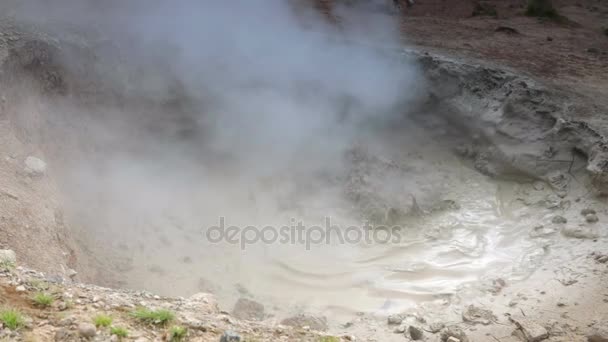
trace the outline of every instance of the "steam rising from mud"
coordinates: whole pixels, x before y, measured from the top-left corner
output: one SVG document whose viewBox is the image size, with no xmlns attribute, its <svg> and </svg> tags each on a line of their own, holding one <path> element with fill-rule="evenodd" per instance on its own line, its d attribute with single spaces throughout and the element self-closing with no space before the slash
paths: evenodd
<svg viewBox="0 0 608 342">
<path fill-rule="evenodd" d="M 234 224 L 279 224 L 292 217 L 316 220 L 329 215 L 349 223 L 359 220 L 345 197 L 344 182 L 346 176 L 345 153 L 356 145 L 380 141 L 386 126 L 399 121 L 404 110 L 416 96 L 420 82 L 416 68 L 374 46 L 399 42 L 396 24 L 360 14 L 353 8 L 337 8 L 342 20 L 339 25 L 329 23 L 324 16 L 302 2 L 276 0 L 83 2 L 65 0 L 58 2 L 25 1 L 10 5 L 16 21 L 62 37 L 60 65 L 75 79 L 67 97 L 51 98 L 33 96 L 19 105 L 22 112 L 36 112 L 54 125 L 39 125 L 51 165 L 65 193 L 69 224 L 79 228 L 92 257 L 102 264 L 102 274 L 93 276 L 94 281 L 149 288 L 170 294 L 183 294 L 246 281 L 256 276 L 242 254 L 203 244 L 201 228 L 217 223 L 218 216 L 225 216 Z M 257 263 L 265 262 L 263 257 L 250 257 Z M 107 270 L 129 273 L 115 276 Z M 175 279 L 170 286 L 165 279 Z"/>
</svg>

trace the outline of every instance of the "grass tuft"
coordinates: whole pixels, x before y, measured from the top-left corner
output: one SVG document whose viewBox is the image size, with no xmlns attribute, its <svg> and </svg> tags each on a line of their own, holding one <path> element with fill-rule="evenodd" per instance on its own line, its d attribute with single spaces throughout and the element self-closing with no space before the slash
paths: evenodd
<svg viewBox="0 0 608 342">
<path fill-rule="evenodd" d="M 110 316 L 103 314 L 99 314 L 93 318 L 93 321 L 96 327 L 108 327 L 112 324 L 113 320 L 114 319 Z"/>
<path fill-rule="evenodd" d="M 138 319 L 143 322 L 158 325 L 165 325 L 170 322 L 174 320 L 175 316 L 174 313 L 166 309 L 152 310 L 145 308 L 139 308 L 131 313 L 132 316 Z"/>
<path fill-rule="evenodd" d="M 332 336 L 322 336 L 319 341 L 320 342 L 340 342 L 340 339 L 338 337 Z"/>
<path fill-rule="evenodd" d="M 34 305 L 44 308 L 49 307 L 54 302 L 54 298 L 50 295 L 45 293 L 40 292 L 35 295 L 32 299 L 34 303 Z"/>
<path fill-rule="evenodd" d="M 2 322 L 4 326 L 13 331 L 19 329 L 25 325 L 25 319 L 23 315 L 17 310 L 13 309 L 4 309 L 0 311 L 0 322 Z"/>
<path fill-rule="evenodd" d="M 0 261 L 0 271 L 13 271 L 15 268 L 15 264 L 12 262 L 8 260 L 2 260 L 4 261 Z"/>
<path fill-rule="evenodd" d="M 184 340 L 186 338 L 187 334 L 187 328 L 180 326 L 173 326 L 169 331 L 169 341 L 172 342 L 180 342 Z"/>
<path fill-rule="evenodd" d="M 122 327 L 114 327 L 114 326 L 110 328 L 110 333 L 111 335 L 115 335 L 120 338 L 124 338 L 128 337 L 129 333 L 127 329 Z"/>
</svg>

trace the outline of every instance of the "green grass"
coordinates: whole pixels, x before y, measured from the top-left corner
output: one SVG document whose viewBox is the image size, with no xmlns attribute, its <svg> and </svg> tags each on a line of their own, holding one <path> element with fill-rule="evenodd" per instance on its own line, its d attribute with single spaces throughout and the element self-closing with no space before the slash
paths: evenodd
<svg viewBox="0 0 608 342">
<path fill-rule="evenodd" d="M 127 329 L 122 327 L 114 327 L 114 326 L 110 328 L 110 333 L 111 335 L 115 335 L 120 338 L 124 338 L 128 337 L 129 333 Z"/>
<path fill-rule="evenodd" d="M 332 336 L 322 336 L 319 341 L 320 342 L 340 342 L 340 339 L 338 337 Z"/>
<path fill-rule="evenodd" d="M 93 318 L 93 321 L 96 327 L 108 327 L 112 324 L 113 320 L 114 319 L 110 316 L 103 314 L 99 314 Z"/>
<path fill-rule="evenodd" d="M 13 262 L 6 260 L 2 261 L 0 261 L 0 271 L 11 271 L 15 269 L 15 265 Z"/>
<path fill-rule="evenodd" d="M 174 320 L 175 317 L 174 313 L 166 309 L 152 310 L 145 308 L 139 308 L 131 313 L 132 316 L 143 322 L 148 323 L 159 325 L 165 325 L 170 322 Z"/>
<path fill-rule="evenodd" d="M 37 290 L 40 291 L 48 290 L 49 288 L 49 284 L 45 281 L 38 279 L 33 279 L 29 280 L 30 287 L 31 286 Z"/>
<path fill-rule="evenodd" d="M 173 326 L 169 331 L 169 341 L 172 342 L 178 342 L 182 341 L 186 338 L 187 332 L 187 328 L 179 326 Z"/>
<path fill-rule="evenodd" d="M 4 309 L 0 311 L 0 322 L 2 322 L 4 326 L 11 330 L 16 330 L 24 326 L 25 322 L 25 318 L 18 310 L 12 309 Z"/>
<path fill-rule="evenodd" d="M 50 295 L 45 293 L 40 292 L 35 295 L 32 299 L 35 305 L 44 308 L 49 307 L 54 302 L 54 298 Z"/>
</svg>

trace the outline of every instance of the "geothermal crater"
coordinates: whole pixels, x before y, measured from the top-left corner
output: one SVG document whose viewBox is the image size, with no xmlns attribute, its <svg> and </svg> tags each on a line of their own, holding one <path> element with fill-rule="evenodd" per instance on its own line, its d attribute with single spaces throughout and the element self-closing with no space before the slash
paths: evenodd
<svg viewBox="0 0 608 342">
<path fill-rule="evenodd" d="M 187 296 L 201 291 L 213 293 L 228 308 L 242 297 L 266 304 L 266 317 L 284 317 L 301 312 L 322 314 L 339 323 L 361 314 L 391 315 L 428 302 L 440 305 L 477 295 L 475 291 L 499 292 L 504 285 L 526 280 L 539 269 L 556 265 L 576 255 L 573 245 L 603 235 L 590 217 L 579 217 L 578 208 L 592 205 L 589 195 L 602 195 L 606 189 L 606 142 L 597 122 L 573 120 L 573 112 L 602 110 L 579 96 L 546 86 L 512 70 L 472 59 L 464 60 L 413 50 L 377 48 L 392 68 L 411 68 L 413 80 L 396 101 L 384 107 L 339 93 L 324 94 L 324 84 L 298 82 L 286 94 L 252 76 L 237 87 L 201 82 L 190 83 L 173 77 L 174 66 L 152 56 L 135 69 L 120 44 L 45 38 L 30 32 L 11 46 L 2 63 L 2 117 L 11 129 L 6 141 L 19 141 L 23 152 L 41 154 L 48 166 L 48 195 L 55 205 L 40 219 L 56 230 L 60 248 L 41 258 L 38 252 L 24 247 L 18 254 L 46 265 L 56 260 L 66 260 L 60 267 L 77 269 L 79 280 L 115 287 L 145 289 L 167 296 Z M 302 223 L 304 236 L 297 238 L 295 226 Z"/>
</svg>

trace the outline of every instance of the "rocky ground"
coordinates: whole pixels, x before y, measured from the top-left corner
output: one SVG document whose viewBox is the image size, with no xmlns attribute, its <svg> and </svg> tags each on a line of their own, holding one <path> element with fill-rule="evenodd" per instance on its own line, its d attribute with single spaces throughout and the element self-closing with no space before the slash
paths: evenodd
<svg viewBox="0 0 608 342">
<path fill-rule="evenodd" d="M 0 249 L 0 341 L 194 341 L 223 341 L 227 342 L 246 341 L 324 341 L 355 340 L 352 336 L 332 336 L 319 331 L 327 329 L 324 319 L 308 316 L 295 316 L 273 325 L 254 322 L 255 315 L 264 315 L 263 305 L 250 301 L 239 302 L 232 314 L 220 309 L 212 294 L 200 293 L 187 298 L 166 298 L 146 292 L 109 289 L 91 285 L 75 283 L 69 279 L 53 276 L 19 266 L 14 251 Z M 248 320 L 238 320 L 235 316 Z"/>
</svg>

